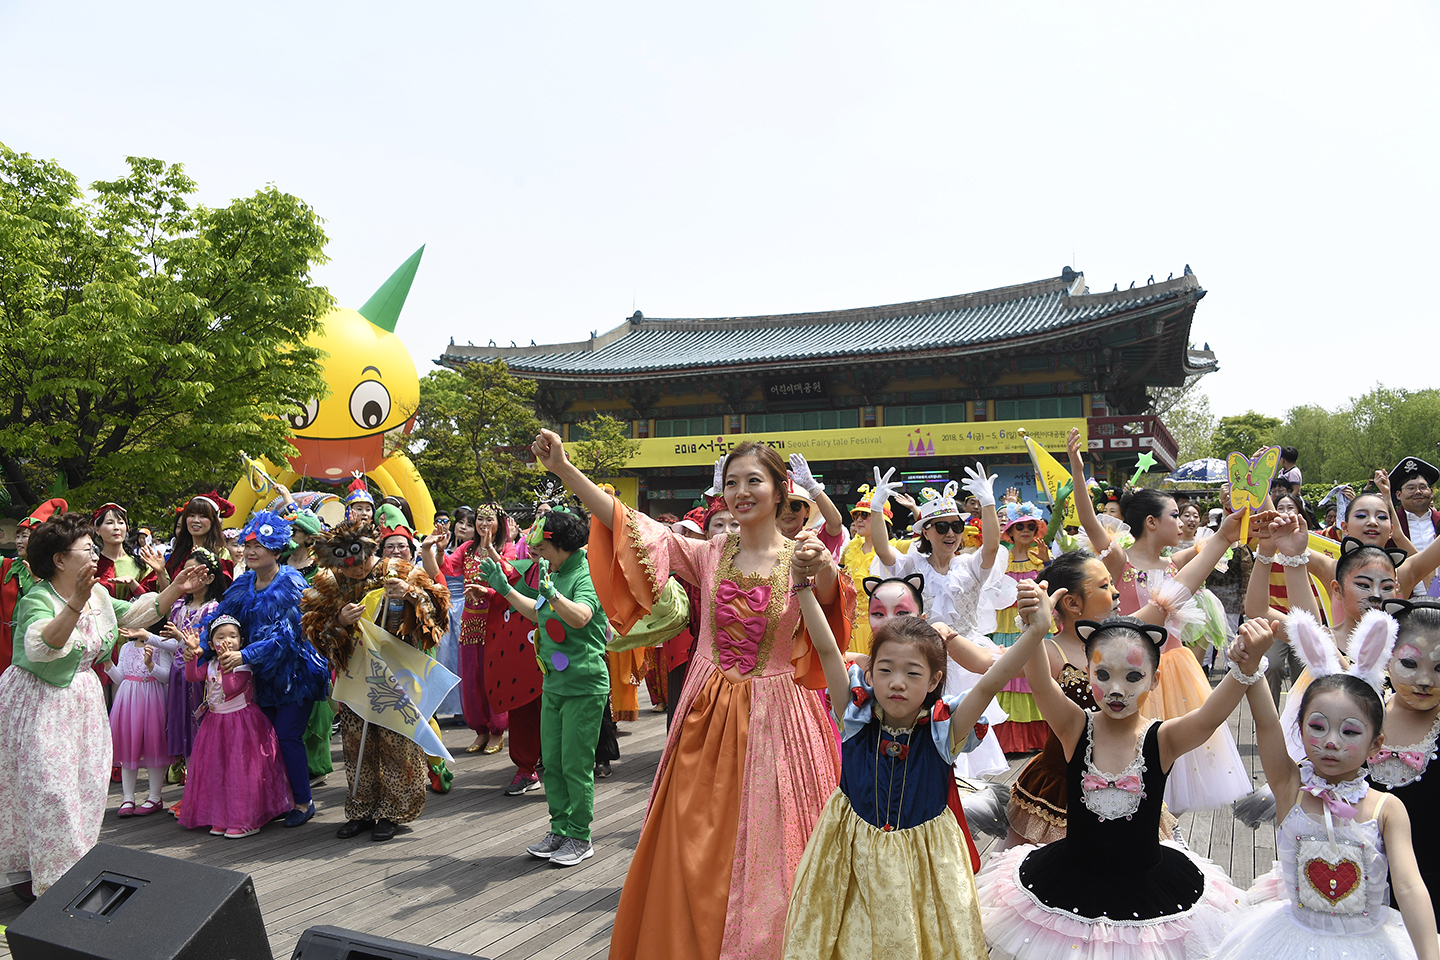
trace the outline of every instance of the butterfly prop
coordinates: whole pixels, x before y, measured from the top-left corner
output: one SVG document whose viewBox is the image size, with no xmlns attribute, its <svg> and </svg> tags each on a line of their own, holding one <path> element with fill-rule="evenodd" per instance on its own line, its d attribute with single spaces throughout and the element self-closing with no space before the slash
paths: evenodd
<svg viewBox="0 0 1440 960">
<path fill-rule="evenodd" d="M 1231 452 L 1227 458 L 1228 477 L 1230 486 L 1230 500 L 1232 509 L 1242 511 L 1240 538 L 1241 543 L 1248 542 L 1248 525 L 1250 513 L 1258 510 L 1268 494 L 1270 484 L 1277 472 L 1280 448 L 1272 446 L 1261 448 L 1252 459 L 1239 452 Z"/>
</svg>

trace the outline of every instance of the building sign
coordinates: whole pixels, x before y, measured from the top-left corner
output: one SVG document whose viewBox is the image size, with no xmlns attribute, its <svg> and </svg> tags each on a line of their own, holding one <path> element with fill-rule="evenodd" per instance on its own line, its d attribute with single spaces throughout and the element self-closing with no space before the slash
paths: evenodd
<svg viewBox="0 0 1440 960">
<path fill-rule="evenodd" d="M 1087 437 L 1087 424 L 1084 418 L 1018 421 L 962 422 L 945 424 L 761 433 L 702 437 L 641 439 L 639 451 L 626 466 L 630 469 L 712 464 L 746 439 L 767 443 L 783 455 L 799 452 L 810 461 L 906 459 L 935 457 L 1027 453 L 1018 429 L 1024 428 L 1029 436 L 1052 453 L 1064 454 L 1069 429 L 1079 428 L 1083 442 Z"/>
<path fill-rule="evenodd" d="M 803 378 L 791 377 L 775 379 L 766 378 L 763 382 L 763 392 L 767 400 L 822 399 L 829 398 L 825 380 L 817 375 Z"/>
</svg>

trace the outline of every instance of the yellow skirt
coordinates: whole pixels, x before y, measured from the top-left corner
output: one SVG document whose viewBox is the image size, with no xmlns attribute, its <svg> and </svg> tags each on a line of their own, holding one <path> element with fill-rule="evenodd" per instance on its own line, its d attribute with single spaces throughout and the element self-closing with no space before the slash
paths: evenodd
<svg viewBox="0 0 1440 960">
<path fill-rule="evenodd" d="M 837 789 L 827 802 L 798 867 L 789 906 L 784 957 L 788 960 L 847 960 L 859 957 L 951 958 L 988 958 L 975 886 L 963 833 L 949 808 L 917 827 L 885 832 L 858 818 L 844 793 Z"/>
</svg>

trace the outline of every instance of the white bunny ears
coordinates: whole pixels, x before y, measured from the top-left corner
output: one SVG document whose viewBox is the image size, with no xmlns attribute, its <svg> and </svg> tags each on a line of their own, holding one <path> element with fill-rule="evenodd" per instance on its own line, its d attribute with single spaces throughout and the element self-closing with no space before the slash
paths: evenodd
<svg viewBox="0 0 1440 960">
<path fill-rule="evenodd" d="M 1346 652 L 1353 666 L 1348 670 L 1344 669 L 1337 650 L 1329 635 L 1307 611 L 1292 609 L 1286 621 L 1287 634 L 1309 669 L 1313 678 L 1344 672 L 1363 680 L 1370 685 L 1383 700 L 1383 682 L 1396 640 L 1398 627 L 1394 619 L 1381 611 L 1373 610 L 1366 613 L 1352 631 Z"/>
</svg>

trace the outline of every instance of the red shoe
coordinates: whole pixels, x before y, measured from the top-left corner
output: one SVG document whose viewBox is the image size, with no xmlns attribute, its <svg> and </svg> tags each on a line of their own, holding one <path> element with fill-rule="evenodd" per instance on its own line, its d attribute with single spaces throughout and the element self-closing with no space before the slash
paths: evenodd
<svg viewBox="0 0 1440 960">
<path fill-rule="evenodd" d="M 117 812 L 117 817 L 124 818 L 134 816 L 136 807 L 134 800 L 122 802 Z"/>
<path fill-rule="evenodd" d="M 154 798 L 149 798 L 143 803 L 135 808 L 133 815 L 138 817 L 151 815 L 163 809 L 163 803 L 160 799 Z"/>
</svg>

